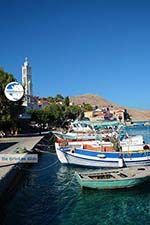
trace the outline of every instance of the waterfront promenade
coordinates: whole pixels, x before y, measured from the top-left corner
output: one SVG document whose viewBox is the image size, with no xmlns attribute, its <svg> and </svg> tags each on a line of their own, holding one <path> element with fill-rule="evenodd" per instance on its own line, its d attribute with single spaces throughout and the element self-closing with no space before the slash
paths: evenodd
<svg viewBox="0 0 150 225">
<path fill-rule="evenodd" d="M 33 148 L 43 139 L 43 136 L 35 136 L 33 137 L 14 137 L 4 138 L 0 139 L 0 154 L 11 154 L 16 153 L 21 149 L 25 149 L 32 152 Z M 0 161 L 0 192 L 2 196 L 3 191 L 7 190 L 13 181 L 13 179 L 17 176 L 17 172 L 16 165 L 8 162 L 9 163 L 1 163 Z M 21 164 L 21 166 L 25 165 L 26 164 Z"/>
</svg>

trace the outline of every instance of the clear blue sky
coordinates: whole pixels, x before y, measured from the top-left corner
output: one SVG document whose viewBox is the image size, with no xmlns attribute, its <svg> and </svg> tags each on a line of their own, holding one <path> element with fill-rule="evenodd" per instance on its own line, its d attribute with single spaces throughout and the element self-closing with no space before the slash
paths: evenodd
<svg viewBox="0 0 150 225">
<path fill-rule="evenodd" d="M 41 96 L 53 96 L 59 93 L 65 96 L 70 96 L 88 93 L 100 95 L 107 99 L 120 104 L 132 107 L 150 109 L 150 1 L 142 0 L 45 0 L 0 0 L 0 66 L 9 72 L 13 73 L 18 80 L 21 81 L 21 65 L 27 55 L 32 66 L 33 78 L 34 94 Z"/>
</svg>

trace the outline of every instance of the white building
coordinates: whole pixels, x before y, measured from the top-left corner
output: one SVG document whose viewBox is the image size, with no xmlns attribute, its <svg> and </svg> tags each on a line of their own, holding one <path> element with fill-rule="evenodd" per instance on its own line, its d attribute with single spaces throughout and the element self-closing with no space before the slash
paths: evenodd
<svg viewBox="0 0 150 225">
<path fill-rule="evenodd" d="M 22 67 L 22 84 L 24 88 L 25 94 L 23 105 L 24 106 L 30 109 L 30 108 L 34 108 L 32 107 L 33 105 L 33 93 L 32 89 L 33 91 L 32 86 L 32 74 L 31 67 L 27 58 L 26 57 Z"/>
</svg>

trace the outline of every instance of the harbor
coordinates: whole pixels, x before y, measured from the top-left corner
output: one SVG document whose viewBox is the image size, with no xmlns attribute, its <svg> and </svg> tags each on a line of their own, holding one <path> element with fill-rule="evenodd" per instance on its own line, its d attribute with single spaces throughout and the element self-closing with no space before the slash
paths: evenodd
<svg viewBox="0 0 150 225">
<path fill-rule="evenodd" d="M 149 99 L 150 69 L 149 63 L 150 53 L 150 1 L 124 1 L 112 0 L 98 1 L 68 0 L 22 1 L 18 0 L 12 1 L 0 1 L 1 12 L 0 17 L 1 32 L 0 39 L 1 46 L 0 57 L 0 225 L 143 225 L 150 225 L 150 103 Z"/>
<path fill-rule="evenodd" d="M 141 224 L 144 220 L 145 224 L 149 215 L 149 207 L 150 209 L 149 200 L 149 195 L 150 182 L 147 182 L 131 189 L 99 191 L 91 190 L 81 190 L 80 186 L 77 181 L 75 174 L 75 172 L 80 173 L 88 172 L 89 173 L 93 172 L 93 169 L 87 168 L 69 166 L 61 164 L 58 160 L 56 153 L 50 152 L 40 154 L 39 163 L 31 166 L 26 170 L 23 169 L 24 177 L 19 184 L 16 192 L 8 203 L 3 205 L 3 223 L 6 225 L 13 221 L 17 220 L 18 225 L 30 223 L 30 218 L 32 217 L 33 224 L 41 224 L 41 220 L 43 225 L 50 224 L 54 225 L 57 224 L 91 224 L 91 217 L 93 224 L 98 224 L 100 219 L 102 224 L 108 223 L 114 224 L 117 222 L 120 224 L 124 224 L 130 221 L 134 220 L 134 216 L 139 218 L 136 224 Z M 147 144 L 149 141 L 149 128 L 145 127 L 141 127 L 128 128 L 131 135 L 142 134 Z M 94 172 L 100 171 L 100 169 L 94 169 Z M 43 222 L 43 216 L 45 219 Z M 88 214 L 87 211 L 87 206 L 88 208 Z M 109 213 L 111 209 L 111 214 Z M 103 214 L 103 216 L 98 216 Z"/>
<path fill-rule="evenodd" d="M 96 107 L 89 104 L 82 103 L 82 105 L 71 105 L 70 98 L 59 95 L 55 97 L 47 98 L 47 105 L 37 109 L 31 107 L 38 107 L 33 100 L 33 96 L 26 98 L 23 104 L 27 104 L 24 109 L 24 113 L 20 114 L 22 107 L 18 104 L 22 104 L 17 97 L 16 87 L 21 89 L 21 97 L 23 93 L 23 86 L 16 82 L 7 83 L 6 90 L 6 97 L 3 91 L 3 105 L 8 104 L 7 116 L 5 119 L 5 106 L 1 112 L 0 151 L 0 220 L 2 225 L 9 225 L 13 222 L 17 221 L 17 225 L 27 224 L 40 225 L 54 224 L 67 225 L 74 224 L 78 225 L 82 224 L 86 225 L 95 224 L 121 224 L 128 223 L 129 217 L 132 220 L 140 215 L 140 218 L 136 224 L 148 221 L 149 213 L 148 206 L 150 178 L 150 127 L 148 121 L 142 122 L 133 122 L 127 110 L 128 109 L 108 106 L 102 107 L 103 106 Z M 144 211 L 144 216 L 139 210 L 136 205 L 138 201 Z M 23 66 L 28 70 L 30 65 L 26 58 Z M 13 107 L 19 109 L 17 117 L 12 112 Z M 26 91 L 32 90 L 31 81 Z M 128 214 L 131 202 L 132 215 Z M 31 80 L 31 76 L 27 73 L 25 77 Z M 3 70 L 3 75 L 9 76 Z M 111 209 L 111 214 L 107 212 Z M 117 211 L 117 216 L 113 218 Z M 12 120 L 7 119 L 11 116 Z M 118 212 L 118 203 L 120 212 Z M 126 202 L 129 197 L 130 201 Z M 17 103 L 13 103 L 14 99 Z M 121 216 L 123 212 L 124 217 Z"/>
</svg>

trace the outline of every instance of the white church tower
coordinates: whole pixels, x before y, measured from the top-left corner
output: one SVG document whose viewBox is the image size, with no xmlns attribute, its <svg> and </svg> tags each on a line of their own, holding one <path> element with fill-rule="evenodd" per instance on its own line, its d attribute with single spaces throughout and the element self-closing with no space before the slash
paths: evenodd
<svg viewBox="0 0 150 225">
<path fill-rule="evenodd" d="M 32 108 L 32 101 L 33 97 L 32 88 L 32 74 L 31 67 L 29 63 L 28 58 L 26 57 L 22 67 L 22 84 L 24 88 L 25 94 L 24 103 L 23 101 L 23 106 L 26 106 L 28 108 Z"/>
</svg>

